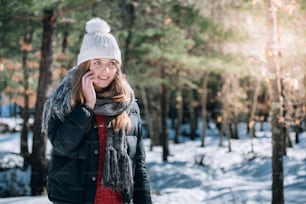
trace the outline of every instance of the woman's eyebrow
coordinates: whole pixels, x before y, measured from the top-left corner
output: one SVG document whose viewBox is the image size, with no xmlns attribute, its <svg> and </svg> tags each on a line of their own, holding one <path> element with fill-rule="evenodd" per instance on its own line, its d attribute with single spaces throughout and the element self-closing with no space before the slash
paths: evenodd
<svg viewBox="0 0 306 204">
<path fill-rule="evenodd" d="M 106 60 L 102 59 L 96 58 L 91 60 L 96 61 L 100 61 L 104 62 L 102 61 L 109 62 L 118 62 L 114 59 L 109 59 L 111 60 L 105 59 Z"/>
</svg>

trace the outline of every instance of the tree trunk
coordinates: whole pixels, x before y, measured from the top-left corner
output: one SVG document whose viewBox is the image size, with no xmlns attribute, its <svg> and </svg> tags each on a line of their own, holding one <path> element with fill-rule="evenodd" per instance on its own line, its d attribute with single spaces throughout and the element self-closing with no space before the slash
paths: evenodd
<svg viewBox="0 0 306 204">
<path fill-rule="evenodd" d="M 202 89 L 201 87 L 202 92 L 200 94 L 201 105 L 202 109 L 201 108 L 202 120 L 202 130 L 201 143 L 201 147 L 204 147 L 205 145 L 206 132 L 207 126 L 207 91 L 208 78 L 209 74 L 208 71 L 204 71 L 202 78 Z"/>
<path fill-rule="evenodd" d="M 265 116 L 261 116 L 260 119 L 260 131 L 263 132 L 264 130 L 264 122 L 263 117 Z"/>
<path fill-rule="evenodd" d="M 156 131 L 152 131 L 152 135 L 150 148 L 151 152 L 153 150 L 153 146 L 161 146 L 162 144 L 161 127 L 161 123 L 160 121 L 161 117 L 159 113 L 161 112 L 159 107 L 157 108 L 156 109 L 156 113 L 155 110 L 152 114 L 152 128 Z"/>
<path fill-rule="evenodd" d="M 147 95 L 144 87 L 140 87 L 141 95 L 142 96 L 142 100 L 144 107 L 145 118 L 147 125 L 147 136 L 152 139 L 152 133 L 153 129 L 152 124 L 152 117 L 149 110 L 149 104 L 147 99 Z"/>
<path fill-rule="evenodd" d="M 255 118 L 256 110 L 258 102 L 258 98 L 260 89 L 260 80 L 256 80 L 256 85 L 253 97 L 252 109 L 251 110 L 250 117 L 249 121 L 250 121 L 248 125 L 250 132 L 251 148 L 251 152 L 254 152 L 253 141 L 253 140 L 255 136 L 255 125 L 256 123 Z"/>
<path fill-rule="evenodd" d="M 21 154 L 24 159 L 24 167 L 27 167 L 29 163 L 29 156 L 30 158 L 28 147 L 28 141 L 29 123 L 28 125 L 29 119 L 29 71 L 27 63 L 28 57 L 28 55 L 31 49 L 30 49 L 32 42 L 33 30 L 29 29 L 29 25 L 26 29 L 26 32 L 24 37 L 23 42 L 25 46 L 22 46 L 22 57 L 23 77 L 23 83 L 24 91 L 23 95 L 24 103 L 24 107 L 22 107 L 22 117 L 23 121 L 21 133 L 20 146 L 20 152 Z"/>
<path fill-rule="evenodd" d="M 284 204 L 284 182 L 283 161 L 284 149 L 283 145 L 283 140 L 284 134 L 282 121 L 283 119 L 283 102 L 281 97 L 280 68 L 279 64 L 278 35 L 277 30 L 278 32 L 277 13 L 277 9 L 273 3 L 273 0 L 265 0 L 266 12 L 266 17 L 267 19 L 266 23 L 267 27 L 267 40 L 266 51 L 267 67 L 269 72 L 275 74 L 275 77 L 271 81 L 271 87 L 270 91 L 272 104 L 271 107 L 271 117 L 272 139 L 272 204 Z"/>
<path fill-rule="evenodd" d="M 125 73 L 126 73 L 129 60 L 130 56 L 130 46 L 132 38 L 133 30 L 135 19 L 135 11 L 134 4 L 132 3 L 127 3 L 126 0 L 120 0 L 119 3 L 119 7 L 122 8 L 122 20 L 124 27 L 124 29 L 128 31 L 128 34 L 125 40 L 124 50 L 124 54 L 122 72 Z"/>
<path fill-rule="evenodd" d="M 287 127 L 288 133 L 286 137 L 286 147 L 292 148 L 293 147 L 292 142 L 290 136 L 290 127 Z"/>
<path fill-rule="evenodd" d="M 232 123 L 229 118 L 229 112 L 226 113 L 228 118 L 227 118 L 226 122 L 228 130 L 226 130 L 227 136 L 228 134 L 228 138 L 233 138 L 233 132 Z M 229 109 L 226 110 L 229 111 Z"/>
<path fill-rule="evenodd" d="M 167 108 L 169 112 L 168 116 L 170 121 L 169 121 L 170 123 L 170 127 L 168 128 L 172 129 L 175 129 L 176 125 L 176 117 L 177 119 L 176 112 L 177 114 L 175 96 L 170 96 L 170 99 L 168 103 L 169 103 Z M 170 100 L 173 99 L 175 100 Z"/>
<path fill-rule="evenodd" d="M 189 115 L 190 121 L 189 119 L 190 129 L 190 139 L 193 140 L 195 139 L 196 135 L 196 126 L 195 122 L 196 124 L 195 113 L 195 109 L 193 103 L 194 100 L 193 91 L 189 91 L 187 92 L 188 98 L 188 102 L 189 106 L 188 107 Z"/>
<path fill-rule="evenodd" d="M 239 117 L 237 113 L 236 113 L 233 115 L 234 119 L 233 123 L 234 127 L 232 138 L 235 139 L 239 139 L 238 125 L 239 121 Z"/>
<path fill-rule="evenodd" d="M 167 161 L 168 160 L 167 158 L 169 155 L 168 137 L 167 130 L 167 93 L 166 86 L 164 82 L 162 82 L 160 88 L 160 99 L 161 117 L 161 134 L 162 140 L 163 152 L 162 157 L 163 161 Z M 164 80 L 165 78 L 165 67 L 161 66 L 160 69 L 160 76 L 161 80 Z"/>
<path fill-rule="evenodd" d="M 219 145 L 220 147 L 223 146 L 223 142 L 224 132 L 224 122 L 221 122 L 220 125 L 221 127 L 219 131 Z"/>
<path fill-rule="evenodd" d="M 223 119 L 224 119 L 223 123 L 223 127 L 225 132 L 227 136 L 228 142 L 228 151 L 230 152 L 232 151 L 231 144 L 231 137 L 232 133 L 231 135 L 230 123 L 228 118 L 227 105 L 225 105 L 225 107 L 223 109 Z"/>
<path fill-rule="evenodd" d="M 282 131 L 283 126 L 279 123 L 278 119 L 279 113 L 279 109 L 277 108 L 273 108 L 272 111 L 272 119 L 271 123 L 272 131 L 272 204 L 284 204 L 284 188 L 283 161 L 284 149 L 283 144 L 283 138 L 285 133 Z"/>
<path fill-rule="evenodd" d="M 298 144 L 299 144 L 299 140 L 300 128 L 300 123 L 299 123 L 294 126 L 295 134 L 295 143 Z"/>
<path fill-rule="evenodd" d="M 181 141 L 179 141 L 180 132 L 182 124 L 183 116 L 183 99 L 182 95 L 181 90 L 177 90 L 176 103 L 177 116 L 177 120 L 175 128 L 175 132 L 174 143 L 177 144 Z"/>
<path fill-rule="evenodd" d="M 222 112 L 223 122 L 222 124 L 224 129 L 223 129 L 225 133 L 227 135 L 228 143 L 228 148 L 230 153 L 232 150 L 231 145 L 232 131 L 231 122 L 231 118 L 230 105 L 229 103 L 231 102 L 229 98 L 228 100 L 228 95 L 230 92 L 230 79 L 231 78 L 223 76 L 225 81 L 222 88 L 222 95 L 221 93 L 222 99 L 221 97 L 222 103 Z"/>
<path fill-rule="evenodd" d="M 66 31 L 64 31 L 62 45 L 62 53 L 66 53 L 67 46 L 68 42 L 69 33 L 66 29 Z M 70 24 L 65 25 L 67 26 Z"/>
<path fill-rule="evenodd" d="M 51 78 L 52 76 L 51 71 L 53 55 L 53 50 L 52 46 L 53 38 L 53 34 L 55 30 L 56 22 L 56 17 L 53 9 L 48 10 L 44 10 L 43 21 L 43 28 L 42 41 L 41 52 L 40 73 L 37 91 L 35 121 L 33 133 L 33 140 L 31 164 L 32 164 L 31 185 L 31 191 L 32 195 L 40 195 L 44 190 L 46 178 L 47 161 L 46 156 L 46 145 L 47 139 L 46 135 L 41 132 L 42 114 L 44 102 L 47 97 L 47 91 L 51 84 Z"/>
</svg>

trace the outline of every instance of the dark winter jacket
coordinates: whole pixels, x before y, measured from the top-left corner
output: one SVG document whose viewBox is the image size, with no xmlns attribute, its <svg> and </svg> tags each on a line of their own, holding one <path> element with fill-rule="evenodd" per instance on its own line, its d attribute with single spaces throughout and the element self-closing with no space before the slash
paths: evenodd
<svg viewBox="0 0 306 204">
<path fill-rule="evenodd" d="M 53 146 L 52 155 L 48 172 L 47 183 L 48 196 L 51 201 L 78 204 L 92 204 L 94 201 L 96 186 L 96 182 L 98 167 L 99 145 L 98 140 L 98 129 L 95 125 L 95 119 L 93 111 L 84 106 L 77 105 L 67 117 L 64 123 L 57 118 L 52 118 L 48 124 L 48 138 Z M 127 134 L 128 154 L 132 162 L 134 181 L 134 186 L 130 193 L 122 192 L 123 199 L 125 203 L 142 204 L 151 204 L 150 188 L 145 165 L 145 154 L 143 142 L 141 135 L 141 128 L 139 108 L 135 101 L 129 112 L 132 128 Z M 110 126 L 107 129 L 107 135 L 111 134 L 115 134 Z M 112 118 L 106 117 L 107 124 Z"/>
</svg>

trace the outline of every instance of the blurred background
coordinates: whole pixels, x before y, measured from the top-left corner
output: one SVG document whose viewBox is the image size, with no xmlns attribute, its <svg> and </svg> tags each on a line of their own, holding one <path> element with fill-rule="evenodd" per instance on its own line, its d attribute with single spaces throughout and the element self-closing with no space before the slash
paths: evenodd
<svg viewBox="0 0 306 204">
<path fill-rule="evenodd" d="M 196 141 L 199 147 L 205 148 L 212 135 L 216 138 L 220 147 L 225 146 L 228 152 L 234 151 L 231 140 L 238 140 L 247 135 L 251 143 L 250 152 L 254 152 L 253 141 L 257 137 L 256 132 L 269 132 L 271 167 L 271 193 L 269 202 L 280 204 L 284 202 L 284 169 L 283 158 L 287 153 L 287 148 L 294 148 L 294 144 L 300 144 L 304 137 L 305 121 L 306 9 L 306 0 L 107 0 L 0 0 L 0 138 L 9 138 L 8 133 L 18 134 L 18 144 L 14 146 L 14 150 L 4 148 L 7 154 L 1 154 L 3 158 L 12 152 L 19 155 L 21 159 L 15 166 L 25 169 L 31 168 L 31 177 L 28 183 L 29 187 L 21 195 L 40 195 L 45 193 L 45 179 L 48 162 L 48 138 L 40 132 L 43 103 L 46 98 L 75 64 L 85 30 L 85 24 L 91 17 L 99 17 L 106 20 L 111 27 L 111 31 L 116 37 L 122 52 L 122 69 L 132 86 L 141 109 L 145 137 L 148 151 L 152 151 L 155 147 L 160 148 L 159 157 L 161 162 L 169 162 L 172 153 L 169 145 L 182 144 L 187 140 Z M 0 189 L 0 198 L 12 195 L 4 184 Z M 196 154 L 196 163 L 204 165 L 204 156 Z M 1 166 L 1 172 L 11 168 Z"/>
</svg>

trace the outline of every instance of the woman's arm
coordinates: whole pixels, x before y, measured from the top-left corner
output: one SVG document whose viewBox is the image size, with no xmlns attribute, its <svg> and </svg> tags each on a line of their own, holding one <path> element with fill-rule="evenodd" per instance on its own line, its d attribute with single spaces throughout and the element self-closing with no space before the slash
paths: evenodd
<svg viewBox="0 0 306 204">
<path fill-rule="evenodd" d="M 51 118 L 48 124 L 48 137 L 50 141 L 53 146 L 53 150 L 54 154 L 70 157 L 76 157 L 78 153 L 78 148 L 84 137 L 91 123 L 92 118 L 94 114 L 90 108 L 83 106 L 77 105 L 67 117 L 64 122 L 61 121 L 57 118 Z"/>
</svg>

